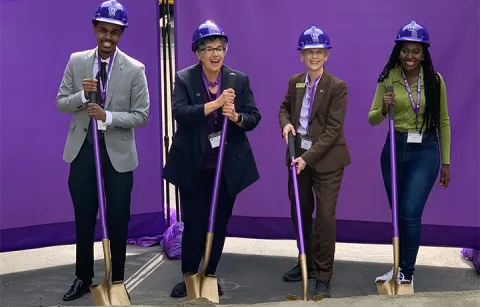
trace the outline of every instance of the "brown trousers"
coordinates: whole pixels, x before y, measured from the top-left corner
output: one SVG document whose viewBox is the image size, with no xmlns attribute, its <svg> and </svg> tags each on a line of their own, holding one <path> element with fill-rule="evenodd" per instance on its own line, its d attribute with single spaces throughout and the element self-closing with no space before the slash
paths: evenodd
<svg viewBox="0 0 480 307">
<path fill-rule="evenodd" d="M 303 171 L 297 177 L 303 229 L 305 251 L 307 258 L 307 265 L 316 268 L 316 278 L 322 280 L 331 280 L 333 273 L 333 269 L 336 238 L 336 206 L 344 172 L 343 168 L 334 172 L 324 173 L 320 173 L 311 168 L 307 165 Z M 291 214 L 295 229 L 298 243 L 298 230 L 296 214 L 295 197 L 293 189 L 293 184 L 291 176 L 291 169 L 289 169 L 288 183 L 289 197 L 291 204 Z M 312 229 L 312 215 L 316 207 L 315 225 L 314 229 Z M 302 153 L 298 147 L 295 152 Z M 314 200 L 314 195 L 316 199 L 316 206 Z"/>
</svg>

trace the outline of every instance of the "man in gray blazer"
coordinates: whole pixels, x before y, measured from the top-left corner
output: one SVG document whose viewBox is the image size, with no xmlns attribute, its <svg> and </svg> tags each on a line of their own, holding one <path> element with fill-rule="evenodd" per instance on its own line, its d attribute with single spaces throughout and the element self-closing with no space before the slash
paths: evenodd
<svg viewBox="0 0 480 307">
<path fill-rule="evenodd" d="M 126 8 L 116 1 L 105 1 L 98 8 L 92 21 L 98 46 L 94 49 L 73 53 L 70 57 L 57 95 L 56 104 L 59 111 L 65 114 L 73 114 L 69 129 L 63 159 L 70 164 L 68 183 L 74 208 L 76 231 L 76 278 L 63 299 L 67 301 L 76 299 L 88 292 L 94 275 L 93 268 L 93 247 L 98 203 L 93 146 L 93 137 L 90 122 L 91 117 L 97 119 L 99 140 L 107 208 L 107 219 L 112 257 L 112 282 L 123 282 L 126 253 L 126 244 L 130 214 L 131 193 L 133 186 L 133 171 L 138 165 L 134 128 L 141 127 L 147 123 L 150 103 L 144 65 L 116 48 L 128 24 Z M 97 103 L 89 102 L 88 97 L 91 92 L 95 93 Z"/>
</svg>

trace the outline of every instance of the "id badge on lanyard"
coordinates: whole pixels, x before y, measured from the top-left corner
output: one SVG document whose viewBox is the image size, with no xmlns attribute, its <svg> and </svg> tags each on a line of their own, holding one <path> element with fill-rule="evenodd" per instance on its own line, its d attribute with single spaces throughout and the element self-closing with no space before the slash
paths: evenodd
<svg viewBox="0 0 480 307">
<path fill-rule="evenodd" d="M 215 100 L 216 99 L 218 99 L 220 95 L 221 89 L 221 71 L 218 76 L 216 81 L 212 83 L 209 83 L 204 72 L 202 71 L 202 77 L 206 92 L 206 95 L 210 96 L 210 91 L 208 88 L 209 85 L 214 86 L 218 84 L 218 87 Z M 208 136 L 212 149 L 219 147 L 220 143 L 221 134 L 220 130 L 210 134 Z M 217 111 L 216 109 L 213 113 L 213 114 L 215 121 L 215 128 L 217 123 L 218 117 Z"/>
<path fill-rule="evenodd" d="M 419 71 L 417 82 L 417 103 L 415 104 L 411 90 L 406 77 L 403 71 L 402 72 L 402 78 L 403 76 L 405 86 L 414 112 L 416 116 L 416 120 L 415 122 L 416 126 L 416 130 L 409 130 L 408 133 L 407 139 L 407 143 L 422 143 L 422 135 L 423 134 L 418 131 L 418 125 L 420 105 L 421 91 L 421 74 Z"/>
</svg>

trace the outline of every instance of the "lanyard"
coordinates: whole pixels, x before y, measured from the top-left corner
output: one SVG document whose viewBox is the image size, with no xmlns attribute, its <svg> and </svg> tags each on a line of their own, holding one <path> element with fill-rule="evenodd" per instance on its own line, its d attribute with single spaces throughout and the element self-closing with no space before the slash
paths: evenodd
<svg viewBox="0 0 480 307">
<path fill-rule="evenodd" d="M 106 88 L 107 84 L 104 84 L 103 84 L 101 76 L 100 76 L 99 80 L 100 86 L 100 92 L 103 104 L 105 103 L 106 92 Z M 112 55 L 110 58 L 108 65 L 107 76 L 107 83 L 109 79 L 111 67 L 112 67 L 113 61 L 114 56 Z M 98 70 L 101 71 L 101 57 L 98 55 L 97 54 L 98 60 Z"/>
<path fill-rule="evenodd" d="M 307 125 L 306 130 L 308 135 L 308 132 L 310 120 L 312 109 L 313 104 L 314 100 L 315 92 L 318 84 L 317 83 L 321 77 L 322 77 L 323 73 L 318 77 L 317 77 L 315 81 L 311 87 L 311 89 L 309 93 L 308 102 L 309 102 L 308 117 Z"/>
<path fill-rule="evenodd" d="M 208 86 L 212 86 L 212 87 L 218 84 L 218 87 L 215 100 L 216 99 L 218 99 L 220 95 L 221 89 L 221 71 L 219 74 L 215 82 L 208 82 L 208 81 L 204 72 L 202 68 L 202 77 L 204 85 L 206 90 L 206 94 L 210 97 L 210 91 L 208 88 Z M 216 111 L 212 112 L 216 121 L 217 118 L 217 110 Z"/>
<path fill-rule="evenodd" d="M 421 74 L 420 71 L 418 75 L 417 86 L 417 101 L 416 105 L 414 99 L 413 101 L 413 96 L 408 83 L 407 79 L 404 74 L 403 69 L 402 71 L 402 75 L 409 97 L 413 110 L 416 116 L 416 123 L 418 123 L 419 111 L 420 107 L 421 87 Z"/>
</svg>

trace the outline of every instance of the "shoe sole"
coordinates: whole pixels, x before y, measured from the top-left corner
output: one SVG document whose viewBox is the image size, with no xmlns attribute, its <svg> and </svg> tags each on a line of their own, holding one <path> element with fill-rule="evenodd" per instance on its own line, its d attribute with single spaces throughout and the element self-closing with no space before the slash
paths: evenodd
<svg viewBox="0 0 480 307">
<path fill-rule="evenodd" d="M 79 295 L 74 297 L 66 298 L 64 296 L 63 301 L 70 301 L 78 299 L 84 295 L 91 292 L 89 288 L 87 289 L 86 289 L 83 293 Z"/>
</svg>

